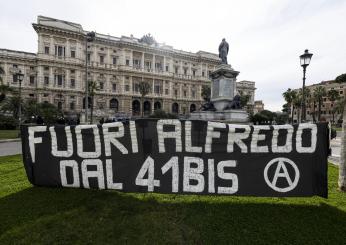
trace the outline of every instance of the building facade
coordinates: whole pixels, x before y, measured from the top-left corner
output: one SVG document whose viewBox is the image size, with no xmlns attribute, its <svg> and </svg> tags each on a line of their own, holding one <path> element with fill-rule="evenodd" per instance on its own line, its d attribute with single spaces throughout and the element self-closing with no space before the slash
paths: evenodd
<svg viewBox="0 0 346 245">
<path fill-rule="evenodd" d="M 149 34 L 140 38 L 122 36 L 121 38 L 96 33 L 95 39 L 91 42 L 86 42 L 86 31 L 78 24 L 42 16 L 38 16 L 37 23 L 32 24 L 38 36 L 38 53 L 31 53 L 0 49 L 0 64 L 4 70 L 3 81 L 12 87 L 18 87 L 19 83 L 13 74 L 13 70 L 20 69 L 24 75 L 22 86 L 23 97 L 35 99 L 39 102 L 47 102 L 55 104 L 62 111 L 81 115 L 85 114 L 85 86 L 86 76 L 85 67 L 88 63 L 88 80 L 96 83 L 97 87 L 94 98 L 94 116 L 99 117 L 109 117 L 121 112 L 130 116 L 140 115 L 143 110 L 145 114 L 149 114 L 158 109 L 177 114 L 187 114 L 199 108 L 202 102 L 201 91 L 203 85 L 210 85 L 209 75 L 220 62 L 219 55 L 202 51 L 194 53 L 177 50 L 171 46 L 159 43 Z M 237 89 L 251 95 L 252 100 L 248 102 L 253 104 L 255 87 L 254 82 L 243 81 L 237 83 Z M 142 101 L 139 86 L 143 82 L 150 84 L 150 91 Z"/>
<path fill-rule="evenodd" d="M 256 100 L 258 101 L 254 101 L 254 108 L 253 113 L 255 114 L 263 111 L 264 109 L 264 104 L 262 100 Z"/>
<path fill-rule="evenodd" d="M 340 119 L 341 115 L 340 111 L 335 110 L 336 108 L 337 101 L 331 101 L 328 97 L 328 91 L 333 89 L 337 91 L 340 97 L 340 100 L 344 100 L 346 92 L 346 83 L 338 83 L 333 80 L 323 81 L 319 83 L 308 86 L 305 88 L 310 90 L 310 94 L 313 95 L 313 91 L 318 87 L 324 87 L 327 95 L 323 97 L 322 101 L 321 110 L 321 119 L 324 121 L 333 122 L 333 113 L 334 115 L 334 122 L 336 122 Z M 318 115 L 318 102 L 313 103 L 312 99 L 307 98 L 306 107 L 306 120 L 313 121 L 313 116 L 317 121 Z M 293 121 L 298 123 L 301 116 L 301 110 L 299 106 L 298 108 L 294 108 Z M 299 89 L 295 89 L 296 92 L 299 92 Z M 288 116 L 291 118 L 291 115 Z"/>
</svg>

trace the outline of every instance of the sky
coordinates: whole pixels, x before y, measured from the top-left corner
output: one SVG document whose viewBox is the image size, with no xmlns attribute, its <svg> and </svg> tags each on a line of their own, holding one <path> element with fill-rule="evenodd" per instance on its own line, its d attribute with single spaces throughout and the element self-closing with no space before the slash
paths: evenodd
<svg viewBox="0 0 346 245">
<path fill-rule="evenodd" d="M 37 36 L 31 24 L 36 22 L 37 16 L 41 15 L 73 22 L 81 24 L 84 30 L 93 31 L 118 37 L 134 35 L 139 38 L 148 33 L 152 34 L 158 42 L 171 45 L 176 49 L 194 52 L 201 50 L 216 53 L 222 38 L 226 38 L 230 46 L 228 61 L 234 69 L 240 71 L 237 81 L 247 80 L 256 82 L 255 100 L 263 100 L 266 109 L 274 111 L 280 111 L 284 102 L 281 94 L 289 88 L 297 88 L 302 86 L 302 69 L 299 62 L 299 57 L 307 48 L 313 55 L 310 65 L 307 69 L 306 81 L 307 85 L 333 79 L 337 76 L 346 72 L 346 0 L 228 0 L 224 1 L 214 0 L 174 0 L 170 1 L 156 0 L 115 0 L 111 1 L 101 0 L 94 1 L 78 0 L 62 0 L 56 1 L 42 0 L 0 0 L 0 48 L 32 52 L 37 53 Z"/>
</svg>

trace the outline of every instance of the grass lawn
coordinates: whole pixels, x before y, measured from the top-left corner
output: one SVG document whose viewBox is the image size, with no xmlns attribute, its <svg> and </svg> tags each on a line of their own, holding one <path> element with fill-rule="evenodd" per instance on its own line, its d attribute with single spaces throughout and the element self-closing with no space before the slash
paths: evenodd
<svg viewBox="0 0 346 245">
<path fill-rule="evenodd" d="M 311 198 L 269 198 L 181 195 L 143 194 L 128 194 L 110 191 L 33 187 L 27 180 L 23 168 L 21 156 L 0 157 L 0 244 L 26 243 L 35 244 L 64 244 L 68 243 L 89 244 L 122 243 L 135 244 L 141 243 L 148 244 L 168 243 L 209 244 L 346 244 L 346 194 L 337 191 L 337 180 L 338 170 L 336 166 L 329 165 L 329 200 L 317 197 Z"/>
<path fill-rule="evenodd" d="M 0 130 L 0 139 L 11 139 L 18 138 L 18 136 L 19 130 Z"/>
</svg>

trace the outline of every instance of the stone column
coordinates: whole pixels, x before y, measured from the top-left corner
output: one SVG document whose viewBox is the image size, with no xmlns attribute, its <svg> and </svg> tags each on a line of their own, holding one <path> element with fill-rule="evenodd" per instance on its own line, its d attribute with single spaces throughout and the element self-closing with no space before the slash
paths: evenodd
<svg viewBox="0 0 346 245">
<path fill-rule="evenodd" d="M 144 52 L 142 52 L 141 63 L 141 67 L 143 70 L 145 66 L 144 65 Z"/>
</svg>

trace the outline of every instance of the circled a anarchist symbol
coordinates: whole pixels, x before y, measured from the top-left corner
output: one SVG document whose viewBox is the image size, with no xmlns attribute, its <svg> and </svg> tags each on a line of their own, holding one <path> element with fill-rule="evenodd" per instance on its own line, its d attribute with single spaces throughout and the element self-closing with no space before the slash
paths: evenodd
<svg viewBox="0 0 346 245">
<path fill-rule="evenodd" d="M 264 170 L 264 177 L 265 181 L 269 187 L 278 192 L 288 192 L 294 189 L 297 185 L 299 180 L 300 174 L 299 170 L 295 163 L 291 160 L 287 158 L 281 157 L 280 158 L 276 158 L 271 160 L 266 166 Z M 277 183 L 279 178 L 285 178 L 288 184 L 288 186 L 284 187 L 278 187 Z M 276 165 L 276 169 L 273 177 L 270 179 L 268 175 L 268 171 L 272 164 L 274 168 Z M 294 176 L 290 176 L 287 167 L 289 165 L 293 168 L 294 172 Z M 292 182 L 292 177 L 294 178 Z"/>
</svg>

